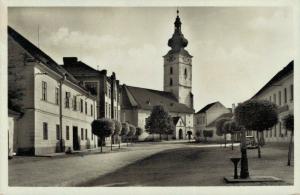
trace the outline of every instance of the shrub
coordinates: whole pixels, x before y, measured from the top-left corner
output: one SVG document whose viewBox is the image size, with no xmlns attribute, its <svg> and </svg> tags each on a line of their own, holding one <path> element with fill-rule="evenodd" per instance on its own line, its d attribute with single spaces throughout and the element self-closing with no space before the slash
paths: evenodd
<svg viewBox="0 0 300 195">
<path fill-rule="evenodd" d="M 100 118 L 102 119 L 94 120 L 92 123 L 92 133 L 98 136 L 101 140 L 101 153 L 102 151 L 102 144 L 106 136 L 107 137 L 108 137 L 114 133 L 115 126 L 115 122 L 114 124 L 113 120 L 105 118 Z"/>
</svg>

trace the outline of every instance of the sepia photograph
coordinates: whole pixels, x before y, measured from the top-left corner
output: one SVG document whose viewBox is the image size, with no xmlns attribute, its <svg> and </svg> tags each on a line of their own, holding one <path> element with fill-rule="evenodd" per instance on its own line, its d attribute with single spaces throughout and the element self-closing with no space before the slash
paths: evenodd
<svg viewBox="0 0 300 195">
<path fill-rule="evenodd" d="M 4 54 L 7 58 L 5 66 L 5 91 L 1 92 L 7 99 L 4 104 L 7 109 L 7 128 L 3 130 L 5 150 L 0 156 L 5 156 L 6 178 L 3 194 L 13 194 L 12 190 L 31 189 L 27 193 L 33 193 L 36 188 L 47 191 L 45 187 L 57 187 L 55 193 L 61 194 L 63 190 L 80 189 L 75 194 L 84 194 L 92 190 L 126 190 L 136 186 L 139 194 L 154 193 L 151 189 L 177 187 L 185 194 L 194 186 L 193 195 L 204 191 L 201 187 L 223 187 L 221 189 L 244 189 L 243 195 L 274 185 L 273 194 L 300 194 L 295 185 L 296 149 L 294 142 L 294 102 L 297 98 L 294 88 L 294 65 L 297 61 L 299 35 L 297 30 L 297 3 L 278 6 L 215 6 L 185 5 L 173 3 L 162 6 L 84 6 L 7 6 L 6 14 L 7 22 L 3 26 L 6 43 Z"/>
</svg>

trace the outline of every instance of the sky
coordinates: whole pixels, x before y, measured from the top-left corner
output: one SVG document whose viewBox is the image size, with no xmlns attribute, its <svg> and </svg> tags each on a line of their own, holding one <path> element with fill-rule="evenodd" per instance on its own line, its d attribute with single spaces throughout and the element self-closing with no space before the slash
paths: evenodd
<svg viewBox="0 0 300 195">
<path fill-rule="evenodd" d="M 105 7 L 65 8 L 61 7 L 45 8 L 8 8 L 8 24 L 36 45 L 61 65 L 63 57 L 76 57 L 81 61 L 97 69 L 107 69 L 109 74 L 114 71 L 121 84 L 154 89 L 163 90 L 163 57 L 169 50 L 167 43 L 174 31 L 174 23 L 176 15 L 176 7 Z M 293 59 L 295 55 L 293 17 L 292 9 L 288 7 L 179 7 L 179 14 L 182 24 L 182 32 L 189 43 L 186 48 L 193 57 L 192 90 L 194 97 L 194 107 L 197 111 L 207 104 L 218 100 L 227 107 L 231 107 L 232 103 L 242 102 L 250 98 L 279 71 Z"/>
</svg>

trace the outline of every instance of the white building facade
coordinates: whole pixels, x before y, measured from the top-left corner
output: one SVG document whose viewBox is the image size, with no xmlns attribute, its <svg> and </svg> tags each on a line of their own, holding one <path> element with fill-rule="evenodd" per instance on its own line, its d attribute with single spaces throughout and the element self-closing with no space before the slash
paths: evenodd
<svg viewBox="0 0 300 195">
<path fill-rule="evenodd" d="M 270 130 L 264 132 L 264 137 L 266 141 L 288 141 L 288 139 L 290 132 L 285 129 L 283 123 L 283 118 L 289 114 L 294 114 L 294 63 L 292 60 L 289 64 L 280 71 L 254 95 L 251 99 L 267 100 L 274 103 L 278 106 L 279 114 L 279 122 Z M 256 135 L 255 132 L 251 134 Z"/>
<path fill-rule="evenodd" d="M 67 150 L 79 150 L 96 147 L 97 145 L 97 137 L 92 134 L 91 127 L 91 123 L 98 116 L 96 111 L 97 105 L 96 97 L 92 96 L 74 77 L 56 64 L 52 59 L 22 36 L 13 29 L 9 27 L 8 48 L 8 56 L 9 54 L 8 65 L 9 77 L 8 84 L 10 90 L 19 90 L 22 94 L 22 98 L 16 101 L 21 106 L 22 117 L 16 121 L 16 132 L 14 134 L 15 151 L 19 154 L 41 155 L 58 152 L 64 152 Z"/>
</svg>

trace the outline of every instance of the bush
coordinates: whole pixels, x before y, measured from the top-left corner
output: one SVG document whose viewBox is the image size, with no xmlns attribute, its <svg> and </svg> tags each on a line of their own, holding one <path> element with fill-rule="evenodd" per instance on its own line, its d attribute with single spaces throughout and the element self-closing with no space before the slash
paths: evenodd
<svg viewBox="0 0 300 195">
<path fill-rule="evenodd" d="M 288 114 L 283 120 L 283 122 L 285 129 L 292 131 L 294 131 L 294 115 L 290 114 Z"/>
<path fill-rule="evenodd" d="M 223 136 L 221 135 L 225 134 L 225 132 L 223 128 L 224 127 L 224 123 L 231 120 L 230 118 L 221 118 L 216 121 L 216 126 L 215 124 L 216 128 L 216 134 L 219 136 Z"/>
<path fill-rule="evenodd" d="M 101 153 L 102 151 L 102 145 L 105 138 L 110 136 L 114 133 L 115 125 L 114 121 L 110 119 L 104 118 L 100 118 L 102 119 L 94 120 L 92 123 L 92 133 L 98 136 L 101 140 Z"/>
<path fill-rule="evenodd" d="M 213 137 L 213 130 L 203 130 L 203 135 L 205 138 L 209 137 L 209 138 Z"/>
</svg>

